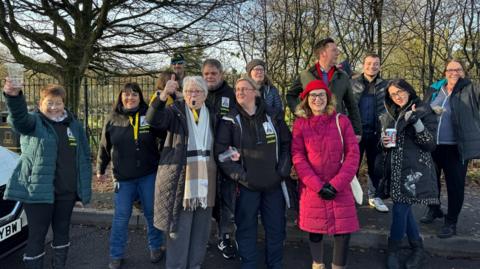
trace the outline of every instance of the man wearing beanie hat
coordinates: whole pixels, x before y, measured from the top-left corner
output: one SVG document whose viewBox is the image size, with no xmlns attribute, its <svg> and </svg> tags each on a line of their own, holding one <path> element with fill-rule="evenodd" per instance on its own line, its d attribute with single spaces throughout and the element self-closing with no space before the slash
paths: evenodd
<svg viewBox="0 0 480 269">
<path fill-rule="evenodd" d="M 281 113 L 283 116 L 283 104 L 278 89 L 274 86 L 272 84 L 266 72 L 266 64 L 263 60 L 257 59 L 252 59 L 246 66 L 247 76 L 255 81 L 255 82 L 259 87 L 260 95 L 264 101 L 266 105 L 266 110 L 270 113 L 275 115 Z"/>
<path fill-rule="evenodd" d="M 287 102 L 290 109 L 293 113 L 298 103 L 298 98 L 300 94 L 309 82 L 316 79 L 323 80 L 337 100 L 337 104 L 336 108 L 337 112 L 347 114 L 354 128 L 354 130 L 358 140 L 361 139 L 362 128 L 359 110 L 354 98 L 349 77 L 344 71 L 336 67 L 337 60 L 339 53 L 337 46 L 332 38 L 326 38 L 317 42 L 314 49 L 318 59 L 316 64 L 307 70 L 301 72 L 299 76 L 294 82 L 292 86 L 288 91 L 286 95 Z"/>
<path fill-rule="evenodd" d="M 171 68 L 176 75 L 180 88 L 181 89 L 183 85 L 183 79 L 185 76 L 185 59 L 183 55 L 179 53 L 175 53 L 171 59 Z"/>
</svg>

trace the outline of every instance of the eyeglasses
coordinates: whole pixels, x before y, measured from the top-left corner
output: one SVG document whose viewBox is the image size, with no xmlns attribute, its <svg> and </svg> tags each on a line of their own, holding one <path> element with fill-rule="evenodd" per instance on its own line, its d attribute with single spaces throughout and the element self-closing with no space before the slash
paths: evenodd
<svg viewBox="0 0 480 269">
<path fill-rule="evenodd" d="M 407 94 L 407 92 L 402 90 L 400 90 L 395 93 L 391 93 L 389 94 L 391 98 L 398 98 L 396 97 L 404 98 Z"/>
<path fill-rule="evenodd" d="M 459 68 L 455 69 L 446 69 L 446 72 L 450 73 L 454 73 L 454 72 L 458 73 L 463 72 L 463 69 L 462 68 Z"/>
<path fill-rule="evenodd" d="M 190 96 L 195 95 L 193 94 L 198 95 L 199 95 L 204 91 L 200 90 L 186 90 L 185 93 L 185 95 Z"/>
<path fill-rule="evenodd" d="M 186 62 L 183 60 L 179 60 L 181 61 L 173 61 L 172 60 L 171 65 L 177 65 L 178 64 L 182 65 Z"/>
<path fill-rule="evenodd" d="M 243 87 L 241 88 L 237 88 L 236 87 L 235 92 L 243 92 L 241 93 L 245 92 L 254 91 L 254 89 L 252 88 Z"/>
<path fill-rule="evenodd" d="M 327 97 L 327 94 L 323 92 L 321 93 L 311 93 L 307 96 L 311 99 L 314 100 L 317 98 L 319 98 L 323 99 Z"/>
<path fill-rule="evenodd" d="M 260 72 L 265 72 L 265 69 L 262 67 L 255 67 L 257 68 L 253 68 L 252 71 L 258 72 L 262 73 Z"/>
</svg>

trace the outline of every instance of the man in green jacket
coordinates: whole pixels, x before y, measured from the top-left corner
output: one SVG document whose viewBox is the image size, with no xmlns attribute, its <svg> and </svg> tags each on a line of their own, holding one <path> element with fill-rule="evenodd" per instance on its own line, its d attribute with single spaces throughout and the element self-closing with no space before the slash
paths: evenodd
<svg viewBox="0 0 480 269">
<path fill-rule="evenodd" d="M 336 67 L 339 51 L 333 39 L 328 37 L 317 42 L 314 47 L 314 51 L 318 59 L 314 66 L 300 73 L 298 78 L 294 81 L 292 86 L 288 91 L 286 95 L 287 103 L 291 111 L 294 112 L 298 103 L 298 97 L 303 90 L 310 81 L 317 79 L 323 80 L 328 86 L 336 98 L 337 104 L 336 108 L 337 112 L 346 114 L 352 123 L 357 139 L 361 139 L 362 128 L 359 110 L 353 94 L 349 76 L 343 71 Z"/>
</svg>

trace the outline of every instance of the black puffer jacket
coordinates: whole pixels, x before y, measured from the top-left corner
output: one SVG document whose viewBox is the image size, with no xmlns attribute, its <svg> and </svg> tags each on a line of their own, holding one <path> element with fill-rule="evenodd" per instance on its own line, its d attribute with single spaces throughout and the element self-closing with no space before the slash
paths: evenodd
<svg viewBox="0 0 480 269">
<path fill-rule="evenodd" d="M 379 187 L 383 198 L 390 196 L 394 202 L 412 204 L 416 203 L 423 204 L 439 204 L 436 174 L 431 154 L 436 145 L 434 135 L 436 133 L 437 119 L 429 105 L 424 103 L 417 97 L 415 92 L 410 92 L 410 97 L 409 102 L 403 109 L 394 104 L 388 95 L 385 96 L 385 105 L 387 112 L 382 115 L 380 119 L 382 126 L 382 130 L 389 128 L 396 128 L 397 132 L 396 147 L 386 149 L 385 161 L 384 163 L 385 177 Z M 425 127 L 424 131 L 417 133 L 414 127 L 406 122 L 404 118 L 406 112 L 410 110 L 414 103 L 416 106 L 416 115 L 421 120 Z"/>
<path fill-rule="evenodd" d="M 241 160 L 237 162 L 230 161 L 218 162 L 218 166 L 228 178 L 237 182 L 254 191 L 265 191 L 279 186 L 282 178 L 288 176 L 292 165 L 290 152 L 291 134 L 287 126 L 280 113 L 275 115 L 271 115 L 266 112 L 264 101 L 257 97 L 256 101 L 257 109 L 255 116 L 248 116 L 239 105 L 230 113 L 223 117 L 217 128 L 215 142 L 215 157 L 229 148 L 229 146 L 235 146 L 241 155 Z M 276 163 L 274 171 L 260 171 L 266 167 L 257 167 L 253 164 L 247 168 L 245 158 L 249 153 L 244 150 L 243 143 L 245 143 L 245 139 L 256 139 L 249 144 L 257 143 L 259 148 L 265 143 L 269 144 L 271 140 L 265 130 L 265 125 L 269 122 L 273 125 L 276 136 L 276 148 L 273 152 L 278 156 L 271 156 Z M 247 136 L 247 128 L 255 128 L 256 137 Z M 273 175 L 267 178 L 261 176 L 270 173 Z"/>
<path fill-rule="evenodd" d="M 375 120 L 378 119 L 381 114 L 385 113 L 385 108 L 384 104 L 386 87 L 388 82 L 379 77 L 375 78 L 375 93 L 374 91 L 375 99 Z M 354 95 L 355 101 L 358 105 L 361 98 L 365 91 L 369 91 L 365 87 L 364 81 L 365 79 L 363 74 L 351 80 L 353 93 Z M 377 120 L 375 128 L 377 133 L 380 133 L 381 125 L 379 121 Z"/>
<path fill-rule="evenodd" d="M 450 103 L 452 114 L 452 118 L 455 136 L 457 141 L 460 155 L 463 161 L 466 161 L 472 159 L 480 159 L 480 86 L 473 83 L 468 79 L 459 79 L 454 88 L 450 97 Z M 426 102 L 430 104 L 437 95 L 441 87 L 430 87 L 425 96 Z"/>
<path fill-rule="evenodd" d="M 152 102 L 147 112 L 146 119 L 149 124 L 160 130 L 166 130 L 167 134 L 163 150 L 162 150 L 158 166 L 155 188 L 154 219 L 154 226 L 159 229 L 168 232 L 176 232 L 179 214 L 183 207 L 182 203 L 184 195 L 186 170 L 188 139 L 188 130 L 185 106 L 185 101 L 176 101 L 170 106 L 166 108 L 166 102 L 161 101 L 157 96 Z M 210 108 L 210 122 L 212 129 L 215 118 Z"/>
</svg>

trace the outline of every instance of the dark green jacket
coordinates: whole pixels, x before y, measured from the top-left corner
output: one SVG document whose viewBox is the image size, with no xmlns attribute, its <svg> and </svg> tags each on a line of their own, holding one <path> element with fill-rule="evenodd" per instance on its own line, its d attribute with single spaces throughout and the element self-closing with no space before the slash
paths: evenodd
<svg viewBox="0 0 480 269">
<path fill-rule="evenodd" d="M 22 153 L 18 163 L 9 181 L 4 195 L 4 199 L 15 200 L 30 203 L 54 203 L 55 198 L 54 187 L 57 153 L 57 135 L 51 124 L 38 112 L 28 113 L 27 106 L 24 96 L 21 93 L 18 97 L 12 97 L 6 96 L 6 103 L 9 111 L 8 122 L 16 132 L 21 134 L 20 140 Z M 84 130 L 78 120 L 72 120 L 69 127 L 77 142 L 76 160 L 64 160 L 67 161 L 76 161 L 77 173 L 77 194 L 81 201 L 85 204 L 89 202 L 91 198 L 91 183 L 92 173 L 90 151 L 89 144 Z"/>
<path fill-rule="evenodd" d="M 330 81 L 328 86 L 330 90 L 336 98 L 337 103 L 336 110 L 337 112 L 345 114 L 349 117 L 356 135 L 362 135 L 362 127 L 360 115 L 357 103 L 355 100 L 349 76 L 343 71 L 337 68 Z M 299 77 L 294 82 L 292 86 L 288 91 L 286 95 L 287 103 L 291 111 L 294 112 L 300 98 L 298 98 L 303 90 L 310 81 L 317 79 L 321 80 L 321 77 L 318 73 L 314 65 L 313 67 L 300 73 Z"/>
</svg>

